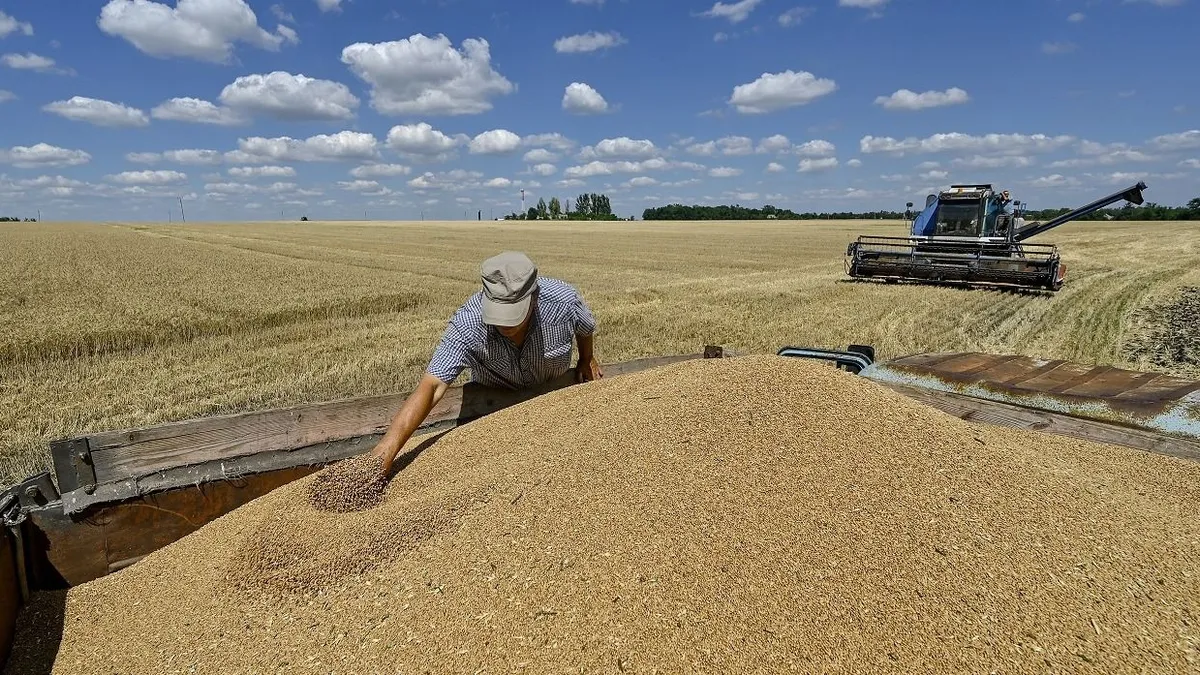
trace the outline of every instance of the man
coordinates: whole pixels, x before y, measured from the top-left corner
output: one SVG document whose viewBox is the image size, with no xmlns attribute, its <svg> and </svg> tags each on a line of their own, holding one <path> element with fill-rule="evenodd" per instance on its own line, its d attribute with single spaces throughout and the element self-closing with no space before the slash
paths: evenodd
<svg viewBox="0 0 1200 675">
<path fill-rule="evenodd" d="M 482 290 L 475 293 L 453 314 L 419 384 L 394 417 L 387 432 L 372 452 L 383 461 L 383 475 L 389 475 L 396 455 L 464 369 L 470 367 L 473 382 L 492 387 L 523 390 L 552 380 L 568 372 L 574 339 L 580 352 L 575 372 L 576 381 L 587 382 L 604 376 L 592 350 L 596 322 L 584 301 L 574 288 L 560 280 L 538 276 L 537 266 L 523 253 L 506 251 L 483 262 L 481 268 Z"/>
</svg>

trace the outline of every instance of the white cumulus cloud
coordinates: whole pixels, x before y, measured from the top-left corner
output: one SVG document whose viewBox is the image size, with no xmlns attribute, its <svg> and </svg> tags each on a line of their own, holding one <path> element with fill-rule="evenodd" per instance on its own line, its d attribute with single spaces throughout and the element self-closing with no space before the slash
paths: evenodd
<svg viewBox="0 0 1200 675">
<path fill-rule="evenodd" d="M 971 99 L 965 90 L 956 87 L 952 87 L 944 91 L 929 91 L 917 93 L 907 89 L 901 89 L 888 96 L 880 96 L 876 98 L 875 103 L 889 110 L 906 110 L 913 111 L 968 103 Z"/>
<path fill-rule="evenodd" d="M 149 119 L 144 111 L 119 103 L 79 96 L 75 96 L 66 100 L 52 102 L 42 106 L 44 110 L 73 121 L 86 122 L 94 125 L 108 127 L 143 127 L 149 125 Z"/>
<path fill-rule="evenodd" d="M 150 0 L 110 0 L 101 10 L 97 23 L 101 31 L 109 35 L 123 38 L 143 53 L 159 58 L 180 57 L 218 63 L 231 63 L 235 43 L 240 42 L 269 51 L 278 51 L 284 42 L 293 40 L 281 33 L 272 34 L 259 26 L 256 14 L 244 0 L 178 0 L 175 7 Z"/>
<path fill-rule="evenodd" d="M 281 71 L 275 71 L 267 74 L 255 74 L 239 77 L 223 89 L 219 98 L 220 102 L 229 108 L 248 114 L 258 114 L 284 120 L 300 121 L 341 120 L 352 118 L 359 101 L 344 84 Z"/>
<path fill-rule="evenodd" d="M 707 172 L 709 176 L 717 178 L 725 178 L 738 176 L 743 173 L 742 169 L 737 168 L 720 166 L 721 167 L 714 167 Z"/>
<path fill-rule="evenodd" d="M 818 159 L 802 159 L 799 164 L 798 171 L 804 173 L 829 170 L 838 167 L 838 160 L 833 157 Z"/>
<path fill-rule="evenodd" d="M 91 155 L 85 151 L 66 149 L 41 142 L 31 146 L 15 146 L 7 150 L 0 149 L 0 163 L 6 163 L 21 168 L 62 167 L 82 165 L 90 161 Z"/>
<path fill-rule="evenodd" d="M 505 154 L 514 152 L 521 147 L 522 140 L 520 136 L 510 131 L 503 129 L 493 129 L 479 134 L 472 138 L 468 146 L 469 152 L 473 154 Z"/>
<path fill-rule="evenodd" d="M 761 4 L 762 0 L 740 0 L 732 3 L 717 2 L 708 10 L 701 13 L 700 16 L 711 18 L 723 18 L 728 20 L 732 23 L 739 23 L 747 19 L 757 6 Z"/>
<path fill-rule="evenodd" d="M 537 148 L 544 148 L 548 147 L 561 152 L 565 152 L 570 150 L 575 147 L 576 143 L 572 140 L 564 136 L 560 133 L 555 132 L 553 133 L 533 134 L 527 136 L 523 139 L 526 146 Z"/>
<path fill-rule="evenodd" d="M 1190 130 L 1184 132 L 1162 135 L 1156 137 L 1150 140 L 1149 144 L 1159 149 L 1167 151 L 1200 148 L 1200 130 Z"/>
<path fill-rule="evenodd" d="M 411 167 L 405 165 L 395 164 L 384 164 L 369 164 L 356 167 L 349 172 L 354 178 L 363 178 L 392 177 L 411 174 Z"/>
<path fill-rule="evenodd" d="M 771 173 L 778 173 L 786 171 L 786 167 L 776 162 L 770 162 L 766 167 L 765 171 Z"/>
<path fill-rule="evenodd" d="M 819 78 L 806 71 L 798 72 L 789 70 L 778 73 L 764 73 L 757 79 L 752 82 L 735 86 L 729 102 L 742 114 L 760 114 L 772 112 L 791 107 L 804 105 L 833 92 L 838 88 L 834 80 Z"/>
<path fill-rule="evenodd" d="M 593 30 L 586 33 L 567 36 L 557 39 L 554 43 L 554 50 L 559 53 L 586 53 L 619 46 L 628 42 L 618 32 L 612 31 L 605 33 L 600 33 Z"/>
<path fill-rule="evenodd" d="M 530 163 L 545 163 L 557 161 L 558 155 L 543 148 L 536 148 L 526 152 L 523 156 L 523 161 Z"/>
<path fill-rule="evenodd" d="M 226 126 L 245 124 L 248 120 L 237 112 L 228 108 L 219 107 L 209 101 L 190 97 L 182 97 L 170 99 L 152 109 L 150 115 L 156 119 L 192 123 Z"/>
<path fill-rule="evenodd" d="M 400 125 L 391 127 L 386 140 L 387 147 L 403 155 L 427 158 L 439 158 L 446 157 L 461 144 L 468 142 L 468 138 L 464 134 L 452 137 L 434 128 L 426 122 L 414 124 Z"/>
<path fill-rule="evenodd" d="M 650 139 L 633 139 L 623 136 L 621 137 L 603 139 L 594 145 L 583 148 L 579 154 L 580 159 L 609 158 L 645 158 L 654 157 L 659 154 L 659 150 Z"/>
<path fill-rule="evenodd" d="M 781 27 L 789 27 L 799 25 L 806 18 L 815 12 L 815 9 L 811 7 L 796 7 L 786 11 L 778 16 L 777 21 Z"/>
<path fill-rule="evenodd" d="M 589 85 L 581 82 L 571 82 L 565 89 L 561 104 L 563 110 L 577 114 L 601 114 L 609 111 L 609 105 L 602 95 Z"/>
<path fill-rule="evenodd" d="M 378 141 L 372 134 L 347 130 L 330 135 L 316 135 L 303 140 L 286 137 L 269 138 L 255 137 L 238 139 L 239 151 L 247 156 L 257 157 L 274 161 L 298 161 L 307 162 L 363 160 L 376 158 L 378 154 Z M 234 159 L 240 159 L 242 155 L 234 155 Z"/>
<path fill-rule="evenodd" d="M 274 165 L 262 165 L 264 166 L 240 167 L 233 167 L 227 170 L 229 175 L 238 178 L 287 177 L 294 177 L 296 174 L 294 167 Z"/>
<path fill-rule="evenodd" d="M 19 70 L 30 70 L 43 73 L 68 74 L 73 74 L 73 71 L 57 67 L 54 59 L 29 52 L 24 54 L 10 53 L 0 56 L 0 63 L 9 68 Z"/>
<path fill-rule="evenodd" d="M 824 158 L 832 156 L 836 153 L 836 146 L 832 143 L 823 139 L 818 139 L 798 145 L 793 148 L 794 153 L 803 157 L 816 158 Z"/>
<path fill-rule="evenodd" d="M 34 33 L 32 24 L 20 21 L 0 10 L 0 38 L 4 38 L 14 33 L 19 32 L 26 36 L 32 36 Z"/>
<path fill-rule="evenodd" d="M 557 168 L 554 164 L 546 163 L 540 163 L 530 167 L 530 171 L 535 174 L 542 176 L 547 176 L 552 175 L 557 172 Z"/>
<path fill-rule="evenodd" d="M 482 39 L 465 39 L 462 50 L 457 50 L 445 35 L 429 37 L 419 33 L 401 40 L 381 43 L 355 43 L 343 49 L 342 60 L 355 75 L 371 85 L 371 105 L 378 112 L 391 115 L 422 114 L 478 114 L 492 109 L 491 97 L 512 93 L 517 88 L 491 66 L 489 42 Z"/>
<path fill-rule="evenodd" d="M 925 138 L 910 137 L 900 140 L 890 137 L 863 136 L 860 141 L 860 151 L 865 154 L 886 153 L 901 155 L 908 153 L 921 153 L 926 154 L 946 152 L 973 153 L 1000 155 L 1021 155 L 1058 150 L 1075 142 L 1075 137 L 1067 135 L 1050 136 L 1043 134 L 997 134 L 973 135 L 956 132 L 935 134 Z"/>
<path fill-rule="evenodd" d="M 164 185 L 182 182 L 187 179 L 187 174 L 171 170 L 146 170 L 144 171 L 129 171 L 107 176 L 110 181 L 127 185 Z"/>
</svg>

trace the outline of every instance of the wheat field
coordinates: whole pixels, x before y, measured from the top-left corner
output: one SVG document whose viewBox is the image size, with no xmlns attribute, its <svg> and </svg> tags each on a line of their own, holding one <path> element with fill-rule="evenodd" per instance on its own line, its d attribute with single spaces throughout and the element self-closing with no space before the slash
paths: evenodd
<svg viewBox="0 0 1200 675">
<path fill-rule="evenodd" d="M 1157 370 L 1175 368 L 1200 376 L 1195 364 L 1175 364 L 1156 357 L 1148 309 L 1170 302 L 1183 288 L 1200 286 L 1200 223 L 1072 223 L 1037 239 L 1061 245 L 1068 268 L 1067 286 L 1054 296 L 914 285 L 852 282 L 844 274 L 845 245 L 862 234 L 905 234 L 905 223 L 876 221 L 567 223 L 487 221 L 192 224 L 6 224 L 0 227 L 0 475 L 4 484 L 49 467 L 48 441 L 71 435 L 306 402 L 407 390 L 416 382 L 451 313 L 477 286 L 478 262 L 501 249 L 525 250 L 545 274 L 566 280 L 580 290 L 598 318 L 597 354 L 602 362 L 699 350 L 710 343 L 748 352 L 773 352 L 782 345 L 838 347 L 850 343 L 873 344 L 882 358 L 929 350 L 985 350 Z"/>
</svg>

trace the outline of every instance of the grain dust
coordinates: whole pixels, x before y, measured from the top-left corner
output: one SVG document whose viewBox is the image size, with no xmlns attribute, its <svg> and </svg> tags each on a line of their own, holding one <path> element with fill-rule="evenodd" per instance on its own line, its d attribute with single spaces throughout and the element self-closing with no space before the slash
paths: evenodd
<svg viewBox="0 0 1200 675">
<path fill-rule="evenodd" d="M 872 383 L 819 364 L 776 357 L 743 357 L 683 363 L 561 390 L 457 428 L 433 442 L 387 485 L 380 502 L 367 510 L 326 513 L 308 501 L 320 474 L 283 486 L 118 573 L 70 590 L 55 673 L 678 672 L 1197 672 L 1200 661 L 1200 466 L 1150 453 L 962 422 Z"/>
</svg>

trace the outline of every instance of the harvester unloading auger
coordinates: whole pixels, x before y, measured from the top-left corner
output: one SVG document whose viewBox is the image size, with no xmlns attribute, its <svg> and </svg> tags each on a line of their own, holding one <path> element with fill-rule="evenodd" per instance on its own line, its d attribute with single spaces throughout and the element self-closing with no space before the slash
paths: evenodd
<svg viewBox="0 0 1200 675">
<path fill-rule="evenodd" d="M 1056 245 L 1022 243 L 1030 238 L 1122 200 L 1141 205 L 1143 200 L 1144 181 L 1045 222 L 1025 222 L 1022 202 L 1010 200 L 1009 191 L 995 192 L 990 184 L 954 185 L 938 194 L 928 196 L 924 210 L 913 220 L 910 237 L 862 235 L 847 250 L 847 271 L 850 277 L 1010 286 L 1057 291 L 1063 286 L 1066 269 Z"/>
</svg>

